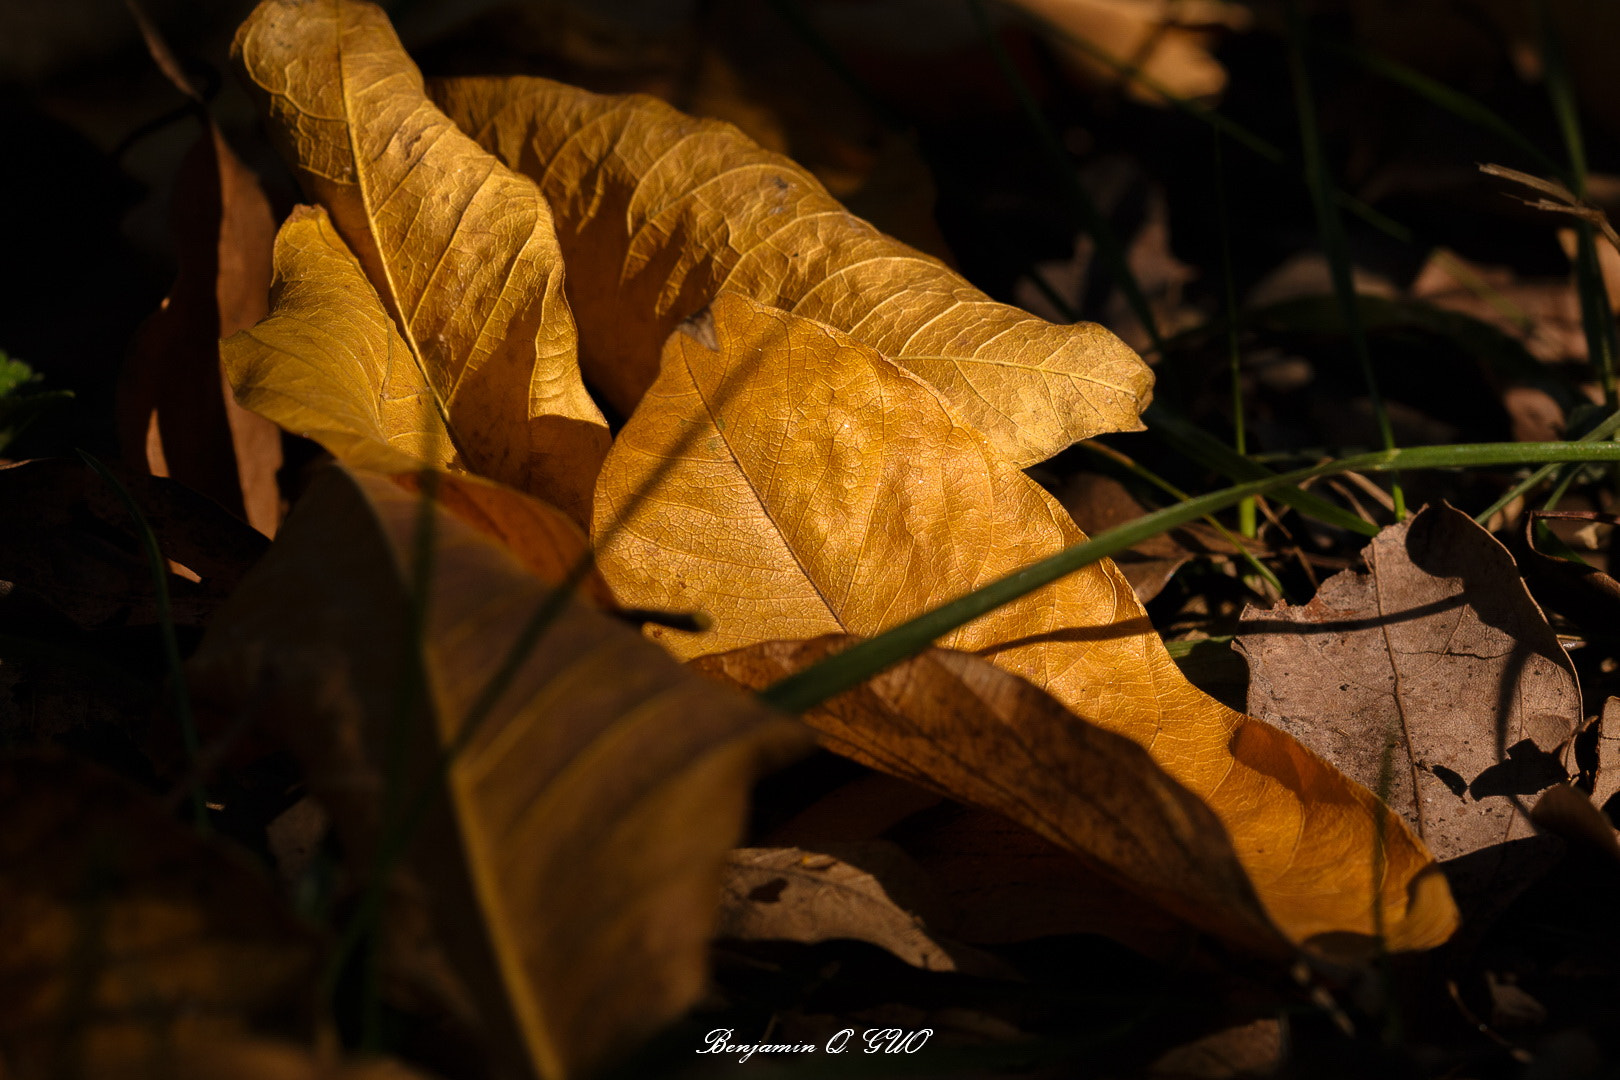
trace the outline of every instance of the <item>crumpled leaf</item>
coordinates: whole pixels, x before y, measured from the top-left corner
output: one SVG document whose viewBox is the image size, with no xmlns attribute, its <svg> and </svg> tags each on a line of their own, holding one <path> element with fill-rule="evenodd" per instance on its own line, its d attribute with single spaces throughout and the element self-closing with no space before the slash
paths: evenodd
<svg viewBox="0 0 1620 1080">
<path fill-rule="evenodd" d="M 179 168 L 173 211 L 178 273 L 169 297 L 139 331 L 120 382 L 117 420 L 125 460 L 143 461 L 154 475 L 171 476 L 219 502 L 267 535 L 273 535 L 282 509 L 276 475 L 282 460 L 280 435 L 275 426 L 233 401 L 220 371 L 219 340 L 265 317 L 275 228 L 269 203 L 252 172 L 236 156 L 216 124 L 210 119 Z"/>
<path fill-rule="evenodd" d="M 553 506 L 476 475 L 461 472 L 456 442 L 434 404 L 433 390 L 423 373 L 408 360 L 409 350 L 355 258 L 337 234 L 324 208 L 296 207 L 277 236 L 275 281 L 270 317 L 220 346 L 226 372 L 242 404 L 296 433 L 316 440 L 349 465 L 398 476 L 401 482 L 414 488 L 418 469 L 436 469 L 440 502 L 464 521 L 503 542 L 544 581 L 558 584 L 587 552 L 587 541 L 575 521 Z M 585 583 L 590 593 L 605 604 L 612 599 L 593 572 Z"/>
<path fill-rule="evenodd" d="M 575 602 L 566 604 L 476 731 L 465 731 L 469 710 L 548 591 L 496 543 L 434 509 L 431 579 L 420 651 L 429 693 L 427 722 L 415 724 L 407 791 L 418 791 L 436 769 L 442 747 L 465 742 L 413 849 L 413 865 L 452 964 L 478 1001 L 486 1046 L 513 1071 L 558 1078 L 584 1070 L 675 1016 L 700 994 L 723 857 L 739 833 L 748 786 L 762 769 L 803 744 L 803 728 L 679 667 L 624 623 Z M 274 548 L 217 616 L 192 664 L 199 699 L 217 709 L 252 701 L 294 747 L 348 850 L 364 869 L 379 843 L 381 776 L 400 706 L 398 687 L 409 682 L 408 592 L 421 501 L 382 478 L 332 469 L 320 475 L 290 516 Z"/>
<path fill-rule="evenodd" d="M 969 654 L 935 648 L 804 714 L 826 747 L 862 763 L 1012 818 L 1188 921 L 1250 949 L 1286 954 L 1290 946 L 1267 916 L 1234 853 L 1223 825 L 1207 806 L 1170 777 L 1133 741 L 1082 721 L 1030 683 Z M 772 641 L 694 662 L 758 690 L 842 649 L 856 639 L 829 635 L 808 641 Z"/>
<path fill-rule="evenodd" d="M 890 845 L 870 843 L 847 846 L 835 845 L 827 852 L 794 848 L 745 848 L 728 854 L 717 937 L 744 940 L 786 940 L 809 944 L 838 939 L 861 940 L 885 949 L 907 963 L 928 970 L 1004 976 L 1009 969 L 994 957 L 940 937 L 926 911 L 935 904 L 921 870 Z"/>
<path fill-rule="evenodd" d="M 785 157 L 763 150 L 730 125 L 688 117 L 649 96 L 603 97 L 540 78 L 443 80 L 431 87 L 436 99 L 457 123 L 508 164 L 534 178 L 552 204 L 568 269 L 568 294 L 581 326 L 581 359 L 592 382 L 619 411 L 629 415 L 657 373 L 661 346 L 672 329 L 721 294 L 736 294 L 836 326 L 932 384 L 967 423 L 986 433 L 999 450 L 1023 466 L 1046 458 L 1089 434 L 1140 427 L 1137 417 L 1150 398 L 1152 372 L 1108 330 L 1094 324 L 1058 326 L 987 298 L 943 264 L 878 232 L 843 208 L 809 173 Z"/>
<path fill-rule="evenodd" d="M 268 877 L 222 843 L 204 840 L 152 797 L 98 767 L 57 754 L 26 754 L 0 759 L 0 924 L 0 1052 L 10 1076 L 172 1076 L 175 1051 L 197 1040 L 260 1036 L 309 1041 L 316 1032 L 317 939 L 288 911 Z"/>
<path fill-rule="evenodd" d="M 380 298 L 405 348 L 391 354 L 394 365 L 413 368 L 466 468 L 551 501 L 584 520 L 592 484 L 609 439 L 605 422 L 584 388 L 577 368 L 575 327 L 562 292 L 563 266 L 547 202 L 531 182 L 507 169 L 465 136 L 427 100 L 420 77 L 379 8 L 352 0 L 264 0 L 239 29 L 232 51 L 243 75 L 267 112 L 271 132 L 308 192 L 323 205 Z M 284 357 L 263 377 L 294 382 L 308 373 L 282 372 Z"/>
<path fill-rule="evenodd" d="M 1451 859 L 1533 833 L 1522 799 L 1567 778 L 1572 739 L 1584 720 L 1575 668 L 1527 590 L 1508 551 L 1466 515 L 1444 504 L 1384 530 L 1362 551 L 1368 572 L 1345 571 L 1327 580 L 1306 606 L 1244 611 L 1238 646 L 1251 665 L 1249 710 L 1308 744 L 1354 779 L 1384 793 L 1387 803 L 1413 827 L 1440 859 Z"/>
<path fill-rule="evenodd" d="M 411 352 L 356 259 L 336 231 L 323 207 L 296 207 L 277 235 L 271 310 L 267 319 L 221 343 L 221 354 L 239 403 L 294 433 L 315 440 L 347 464 L 382 472 L 401 473 L 428 466 L 447 469 L 459 463 L 455 440 L 435 401 L 435 390 L 424 371 L 411 362 Z"/>
<path fill-rule="evenodd" d="M 715 622 L 701 635 L 658 628 L 648 631 L 685 659 L 772 640 L 844 633 L 869 636 L 1084 538 L 1053 499 L 950 413 L 927 386 L 836 330 L 731 294 L 714 302 L 712 323 L 670 337 L 659 380 L 622 432 L 603 469 L 593 530 L 604 576 L 622 602 L 634 606 L 707 612 Z M 1445 940 L 1456 914 L 1424 849 L 1371 797 L 1280 732 L 1229 710 L 1185 682 L 1117 568 L 1104 561 L 947 634 L 938 645 L 979 654 L 1045 689 L 1077 716 L 1144 745 L 1164 770 L 1214 809 L 1272 919 L 1295 941 L 1339 930 L 1369 934 L 1382 924 L 1393 948 L 1420 948 Z M 1375 849 L 1386 859 L 1379 924 L 1371 911 Z"/>
</svg>

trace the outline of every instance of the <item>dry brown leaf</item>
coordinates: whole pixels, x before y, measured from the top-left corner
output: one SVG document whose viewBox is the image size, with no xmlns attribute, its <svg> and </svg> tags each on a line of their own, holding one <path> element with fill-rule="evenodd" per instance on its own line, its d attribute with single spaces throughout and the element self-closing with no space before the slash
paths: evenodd
<svg viewBox="0 0 1620 1080">
<path fill-rule="evenodd" d="M 557 1078 L 582 1071 L 678 1014 L 700 993 L 723 856 L 737 839 L 749 785 L 761 769 L 802 744 L 804 730 L 745 698 L 684 671 L 627 625 L 575 602 L 565 605 L 479 728 L 463 732 L 470 708 L 549 592 L 499 545 L 434 509 L 431 583 L 421 641 L 432 715 L 413 750 L 412 785 L 427 782 L 442 747 L 464 738 L 445 792 L 417 838 L 413 864 L 452 963 L 478 1001 L 487 1046 L 510 1070 Z M 421 501 L 382 478 L 332 469 L 322 473 L 294 510 L 274 548 L 216 617 L 192 665 L 200 697 L 217 709 L 253 701 L 297 750 L 345 845 L 363 871 L 379 840 L 381 765 L 408 672 L 407 599 Z"/>
<path fill-rule="evenodd" d="M 1010 0 L 1059 31 L 1059 44 L 1066 59 L 1090 82 L 1109 86 L 1122 84 L 1131 97 L 1150 104 L 1166 104 L 1158 86 L 1179 98 L 1214 97 L 1224 89 L 1227 79 L 1225 69 L 1210 52 L 1208 36 L 1196 26 L 1247 27 L 1250 13 L 1243 5 L 1212 0 L 1189 4 L 1166 0 Z M 1073 38 L 1114 59 L 1108 64 L 1082 45 L 1066 43 L 1062 38 Z"/>
<path fill-rule="evenodd" d="M 253 173 L 237 158 L 212 120 L 206 120 L 204 130 L 181 164 L 176 183 L 173 217 L 179 271 L 169 296 L 138 333 L 119 385 L 118 426 L 125 461 L 142 461 L 154 475 L 170 476 L 209 496 L 269 536 L 274 533 L 282 509 L 276 475 L 282 460 L 279 430 L 234 402 L 221 374 L 219 340 L 266 317 L 275 227 L 269 204 Z"/>
<path fill-rule="evenodd" d="M 96 766 L 55 754 L 13 755 L 0 763 L 0 928 L 0 1060 L 17 1080 L 50 1076 L 171 1077 L 175 1047 L 197 1039 L 256 1035 L 308 1041 L 316 1034 L 317 941 L 283 904 L 270 879 L 227 845 L 205 840 L 153 798 Z"/>
<path fill-rule="evenodd" d="M 1620 791 L 1620 698 L 1609 697 L 1605 702 L 1598 721 L 1596 756 L 1595 783 L 1591 794 L 1594 805 L 1608 813 L 1620 812 L 1620 803 L 1611 810 L 1609 804 Z"/>
<path fill-rule="evenodd" d="M 1056 503 L 973 430 L 953 417 L 926 385 L 836 330 L 732 294 L 716 299 L 711 322 L 671 336 L 659 379 L 616 443 L 603 470 L 594 529 L 603 574 L 621 601 L 632 606 L 708 612 L 714 627 L 701 634 L 651 630 L 677 656 L 688 658 L 772 640 L 840 633 L 871 635 L 1085 538 Z M 1368 794 L 1276 730 L 1233 712 L 1186 683 L 1118 570 L 1105 561 L 1048 586 L 941 639 L 940 646 L 978 653 L 1047 690 L 1079 717 L 1147 746 L 1163 770 L 1215 809 L 1272 919 L 1297 941 L 1336 931 L 1371 933 L 1382 924 L 1395 948 L 1421 948 L 1445 940 L 1456 914 L 1426 851 Z M 1380 850 L 1387 863 L 1378 922 L 1373 913 L 1373 861 Z"/>
<path fill-rule="evenodd" d="M 1363 552 L 1368 571 L 1344 571 L 1327 581 L 1307 606 L 1245 611 L 1238 646 L 1251 664 L 1249 711 L 1287 730 L 1362 784 L 1386 791 L 1386 800 L 1442 859 L 1451 859 L 1533 833 L 1521 800 L 1567 778 L 1571 741 L 1584 719 L 1574 667 L 1527 590 L 1508 551 L 1462 512 L 1440 505 L 1382 531 Z"/>
<path fill-rule="evenodd" d="M 1004 974 L 1009 970 L 992 956 L 940 938 L 927 910 L 938 903 L 929 896 L 925 873 L 891 845 L 868 843 L 822 851 L 793 848 L 739 848 L 728 855 L 717 937 L 744 940 L 784 940 L 810 944 L 839 939 L 866 941 L 890 952 L 907 963 L 923 969 L 991 975 Z"/>
<path fill-rule="evenodd" d="M 581 358 L 591 382 L 627 416 L 657 375 L 661 345 L 673 329 L 721 294 L 737 294 L 838 327 L 935 386 L 965 421 L 986 433 L 999 450 L 1022 465 L 1040 461 L 1092 433 L 1139 428 L 1138 414 L 1149 400 L 1153 375 L 1136 355 L 1107 330 L 1092 323 L 1061 327 L 989 299 L 940 262 L 887 237 L 843 208 L 808 172 L 790 160 L 762 149 L 728 124 L 691 118 L 648 96 L 604 97 L 538 78 L 448 80 L 434 84 L 434 97 L 463 128 L 508 164 L 533 177 L 552 204 L 568 269 L 568 294 L 581 326 Z"/>
<path fill-rule="evenodd" d="M 1272 924 L 1237 859 L 1221 822 L 1201 801 L 1169 777 L 1137 743 L 1084 722 L 1030 683 L 966 653 L 933 649 L 806 713 L 804 719 L 821 733 L 823 746 L 868 765 L 1005 815 L 1073 853 L 1166 910 L 1245 948 L 1286 956 L 1290 944 Z M 774 641 L 696 661 L 696 665 L 758 690 L 843 649 L 856 639 L 831 635 L 808 641 Z"/>
<path fill-rule="evenodd" d="M 584 521 L 592 486 L 609 438 L 605 422 L 584 388 L 577 366 L 575 326 L 563 294 L 563 267 L 549 208 L 533 183 L 507 169 L 465 136 L 427 99 L 421 78 L 378 7 L 355 0 L 264 0 L 240 28 L 232 52 L 267 112 L 272 133 L 310 195 L 323 204 L 380 298 L 404 346 L 393 358 L 399 367 L 411 367 L 468 469 L 547 499 Z"/>
</svg>

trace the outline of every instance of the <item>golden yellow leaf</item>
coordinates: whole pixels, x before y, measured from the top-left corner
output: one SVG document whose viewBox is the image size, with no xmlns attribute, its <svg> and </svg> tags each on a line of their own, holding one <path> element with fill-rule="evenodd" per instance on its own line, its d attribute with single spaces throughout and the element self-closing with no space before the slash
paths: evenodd
<svg viewBox="0 0 1620 1080">
<path fill-rule="evenodd" d="M 441 502 L 460 518 L 504 543 L 545 582 L 559 583 L 586 552 L 586 537 L 573 520 L 549 504 L 465 471 L 423 373 L 408 358 L 408 349 L 355 259 L 335 231 L 324 208 L 297 206 L 277 236 L 271 314 L 263 322 L 222 342 L 220 355 L 240 403 L 289 430 L 315 440 L 349 465 L 391 474 L 410 487 L 418 470 L 437 469 Z M 585 586 L 599 601 L 609 602 L 610 596 L 593 572 Z"/>
<path fill-rule="evenodd" d="M 609 441 L 606 425 L 582 384 L 577 364 L 575 327 L 563 294 L 563 267 L 549 208 L 534 184 L 504 167 L 459 131 L 426 97 L 421 78 L 378 7 L 355 0 L 263 0 L 239 30 L 232 50 L 244 76 L 266 109 L 272 133 L 310 195 L 323 205 L 374 286 L 405 347 L 394 359 L 419 368 L 433 404 L 468 469 L 545 498 L 584 519 L 597 467 Z"/>
<path fill-rule="evenodd" d="M 670 337 L 659 378 L 611 451 L 599 484 L 594 529 L 605 579 L 626 605 L 707 611 L 714 627 L 700 634 L 653 629 L 670 651 L 685 658 L 777 639 L 847 633 L 869 636 L 1085 538 L 1056 502 L 944 407 L 928 387 L 837 330 L 728 294 L 713 304 L 711 324 Z M 1377 800 L 1280 732 L 1229 710 L 1185 681 L 1117 568 L 1105 561 L 1058 581 L 943 638 L 938 645 L 980 654 L 1045 689 L 1079 717 L 1143 744 L 1165 771 L 1216 811 L 1271 918 L 1296 941 L 1336 932 L 1385 933 L 1391 949 L 1421 948 L 1446 939 L 1457 917 L 1445 885 L 1424 848 Z M 645 500 L 633 495 L 656 479 Z"/>
<path fill-rule="evenodd" d="M 1007 816 L 1068 850 L 1162 908 L 1233 943 L 1252 950 L 1287 955 L 1289 944 L 1262 908 L 1219 819 L 1203 802 L 1174 780 L 1135 742 L 1077 718 L 1047 693 L 977 656 L 935 648 L 805 713 L 804 720 L 819 731 L 824 746 L 869 766 Z M 805 641 L 771 641 L 694 661 L 694 666 L 759 690 L 843 649 L 857 639 L 832 635 Z"/>
<path fill-rule="evenodd" d="M 308 1040 L 314 1038 L 318 939 L 288 910 L 269 877 L 226 844 L 203 839 L 158 800 L 98 767 L 60 754 L 11 755 L 0 766 L 0 931 L 0 1061 L 19 1078 L 52 1076 L 171 1076 L 175 1048 L 192 1040 L 265 1036 Z"/>
<path fill-rule="evenodd" d="M 357 467 L 396 474 L 426 467 L 464 467 L 426 374 L 412 362 L 411 352 L 356 259 L 338 235 L 324 208 L 297 206 L 277 235 L 271 312 L 264 321 L 225 340 L 220 347 L 225 369 L 239 403 L 294 433 L 319 442 L 341 460 Z"/>
<path fill-rule="evenodd" d="M 408 790 L 421 790 L 445 747 L 463 744 L 413 847 L 412 864 L 451 962 L 478 1003 L 486 1044 L 511 1073 L 561 1077 L 585 1070 L 680 1013 L 701 992 L 724 855 L 739 836 L 748 788 L 761 770 L 802 746 L 807 732 L 742 695 L 686 671 L 624 623 L 573 601 L 564 605 L 477 728 L 468 729 L 470 712 L 527 622 L 551 594 L 501 546 L 433 508 L 432 570 L 419 652 L 429 692 L 426 722 L 414 724 Z M 274 547 L 217 615 L 192 665 L 200 699 L 219 709 L 251 700 L 293 746 L 349 851 L 364 859 L 379 846 L 381 777 L 411 669 L 408 604 L 422 501 L 382 478 L 333 469 L 321 474 L 291 514 Z"/>
<path fill-rule="evenodd" d="M 1020 465 L 1035 463 L 1092 434 L 1139 427 L 1138 415 L 1151 396 L 1152 373 L 1119 338 L 1096 324 L 1059 326 L 990 299 L 937 260 L 886 236 L 844 209 L 813 176 L 790 160 L 761 148 L 728 124 L 691 118 L 648 96 L 605 97 L 537 78 L 445 80 L 431 89 L 446 112 L 503 161 L 533 177 L 552 204 L 568 269 L 567 288 L 581 327 L 581 359 L 592 382 L 624 414 L 630 413 L 656 375 L 661 344 L 675 327 L 721 293 L 734 293 L 838 327 L 931 383 L 962 417 Z"/>
</svg>

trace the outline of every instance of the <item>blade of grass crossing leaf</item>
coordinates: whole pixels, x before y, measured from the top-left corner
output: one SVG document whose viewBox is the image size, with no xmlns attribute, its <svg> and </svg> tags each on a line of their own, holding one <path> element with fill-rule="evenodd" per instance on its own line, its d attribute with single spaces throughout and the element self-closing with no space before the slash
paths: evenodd
<svg viewBox="0 0 1620 1080">
<path fill-rule="evenodd" d="M 1386 472 L 1415 469 L 1518 465 L 1536 462 L 1620 462 L 1620 445 L 1602 442 L 1552 442 L 1548 443 L 1500 443 L 1429 446 L 1370 452 L 1222 489 L 1149 514 L 1070 547 L 919 616 L 769 687 L 761 695 L 771 704 L 788 712 L 799 713 L 926 649 L 933 641 L 957 628 L 1058 579 L 1169 530 L 1235 505 L 1247 497 L 1262 495 L 1313 479 L 1349 471 Z"/>
<path fill-rule="evenodd" d="M 1238 454 L 1223 442 L 1159 402 L 1155 402 L 1141 414 L 1148 429 L 1180 453 L 1234 481 L 1261 480 L 1278 475 L 1264 466 Z M 1377 534 L 1379 527 L 1310 492 L 1286 487 L 1271 491 L 1271 497 L 1292 507 L 1302 514 L 1326 524 L 1369 537 Z"/>
<path fill-rule="evenodd" d="M 1185 501 L 1190 497 L 1185 492 L 1152 471 L 1100 444 L 1082 444 L 1091 452 L 1104 457 L 1119 467 L 1176 499 Z M 1206 516 L 1203 520 L 1215 529 L 1238 553 L 1260 577 L 1264 580 L 1281 596 L 1287 595 L 1282 585 L 1273 572 L 1214 516 Z"/>
<path fill-rule="evenodd" d="M 1347 246 L 1327 175 L 1326 161 L 1317 122 L 1316 107 L 1306 60 L 1306 25 L 1298 0 L 1288 0 L 1286 6 L 1288 29 L 1288 51 L 1294 98 L 1305 159 L 1305 173 L 1315 212 L 1324 253 L 1329 262 L 1334 289 L 1365 384 L 1384 449 L 1394 449 L 1395 443 L 1392 426 L 1373 371 L 1367 339 L 1360 317 Z M 1405 517 L 1404 494 L 1397 476 L 1391 486 L 1397 520 Z"/>
<path fill-rule="evenodd" d="M 1002 79 L 1013 93 L 1021 111 L 1050 166 L 1086 230 L 1096 243 L 1098 252 L 1157 351 L 1162 352 L 1163 342 L 1155 317 L 1128 263 L 1121 244 L 1080 179 L 1061 141 L 1043 115 L 1028 86 L 1008 55 L 990 20 L 983 0 L 967 0 L 969 8 Z"/>
<path fill-rule="evenodd" d="M 1483 511 L 1474 520 L 1482 525 L 1512 502 L 1559 472 L 1561 465 L 1549 464 L 1533 472 L 1525 479 L 1514 485 Z M 1593 442 L 1607 439 L 1620 430 L 1620 412 L 1616 412 L 1578 438 L 1577 442 Z"/>
<path fill-rule="evenodd" d="M 77 452 L 86 465 L 111 487 L 134 521 L 154 584 L 156 612 L 169 683 L 172 687 L 173 703 L 187 757 L 187 769 L 195 779 L 190 792 L 194 821 L 199 832 L 208 833 L 211 828 L 206 804 L 197 768 L 200 755 L 200 745 L 188 688 L 184 677 L 168 587 L 168 568 L 150 524 L 129 491 L 98 458 L 81 449 Z"/>
</svg>

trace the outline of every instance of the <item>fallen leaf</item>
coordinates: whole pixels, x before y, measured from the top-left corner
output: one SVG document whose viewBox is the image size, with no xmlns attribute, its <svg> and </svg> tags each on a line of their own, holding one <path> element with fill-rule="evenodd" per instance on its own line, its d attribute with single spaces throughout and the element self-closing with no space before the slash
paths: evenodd
<svg viewBox="0 0 1620 1080">
<path fill-rule="evenodd" d="M 1359 782 L 1375 788 L 1441 859 L 1452 859 L 1533 833 L 1522 800 L 1568 777 L 1571 741 L 1584 719 L 1574 667 L 1527 590 L 1508 551 L 1462 512 L 1440 505 L 1384 530 L 1362 551 L 1368 572 L 1347 570 L 1327 580 L 1307 606 L 1245 611 L 1237 645 L 1251 664 L 1249 711 L 1295 736 Z"/>
<path fill-rule="evenodd" d="M 462 471 L 453 436 L 434 404 L 434 391 L 420 369 L 405 360 L 408 349 L 356 259 L 336 233 L 324 208 L 298 207 L 283 226 L 276 241 L 276 275 L 269 318 L 221 344 L 226 372 L 242 404 L 297 434 L 316 440 L 341 460 L 360 468 L 392 474 L 410 488 L 419 469 L 436 469 L 440 501 L 461 519 L 503 542 L 543 580 L 559 584 L 588 550 L 585 536 L 574 520 L 549 504 L 492 481 Z M 593 572 L 585 586 L 604 605 L 612 599 Z"/>
<path fill-rule="evenodd" d="M 630 414 L 658 372 L 660 348 L 673 329 L 720 294 L 739 295 L 836 326 L 932 384 L 967 423 L 986 433 L 998 449 L 1022 465 L 1043 460 L 1079 439 L 1105 431 L 1139 428 L 1138 414 L 1150 399 L 1151 371 L 1109 331 L 1094 324 L 1058 326 L 989 299 L 937 260 L 889 238 L 844 209 L 808 172 L 788 159 L 760 148 L 728 124 L 691 118 L 648 96 L 603 97 L 539 78 L 444 80 L 433 85 L 434 98 L 466 130 L 509 165 L 533 177 L 552 204 L 568 269 L 568 292 L 581 326 L 581 359 L 594 386 L 623 414 Z"/>
<path fill-rule="evenodd" d="M 676 1016 L 700 994 L 723 857 L 740 832 L 748 787 L 760 771 L 803 744 L 804 730 L 743 697 L 684 671 L 624 623 L 576 602 L 566 602 L 477 729 L 467 729 L 472 708 L 522 629 L 551 593 L 498 544 L 435 508 L 432 512 L 432 571 L 419 650 L 429 694 L 406 776 L 414 789 L 431 780 L 444 747 L 460 748 L 413 848 L 415 875 L 429 899 L 447 955 L 477 1000 L 492 1055 L 513 1071 L 557 1077 L 581 1072 Z M 217 710 L 252 700 L 297 752 L 358 870 L 365 872 L 382 833 L 382 767 L 411 667 L 408 598 L 422 501 L 382 478 L 332 469 L 320 474 L 291 515 L 271 552 L 217 616 L 191 665 L 199 699 Z"/>
<path fill-rule="evenodd" d="M 267 113 L 272 134 L 308 192 L 323 205 L 380 298 L 398 336 L 392 361 L 434 409 L 467 469 L 549 500 L 582 521 L 588 518 L 590 492 L 610 435 L 577 370 L 575 326 L 563 294 L 563 267 L 549 208 L 534 184 L 509 170 L 465 136 L 427 99 L 421 79 L 379 8 L 356 0 L 264 0 L 240 27 L 232 49 L 242 74 Z"/>
<path fill-rule="evenodd" d="M 1530 817 L 1536 826 L 1563 839 L 1620 862 L 1620 841 L 1616 835 L 1616 827 L 1593 802 L 1589 795 L 1572 784 L 1562 783 L 1549 788 L 1541 794 L 1530 811 Z"/>
<path fill-rule="evenodd" d="M 717 937 L 745 940 L 784 940 L 810 944 L 839 939 L 864 941 L 889 951 L 908 964 L 928 970 L 1005 976 L 1009 968 L 989 955 L 940 938 L 923 915 L 929 905 L 927 876 L 892 845 L 869 843 L 849 846 L 845 862 L 845 848 L 835 845 L 830 851 L 811 851 L 798 848 L 737 848 L 727 858 Z"/>
<path fill-rule="evenodd" d="M 0 896 L 0 1047 L 9 1076 L 171 1076 L 175 1051 L 195 1040 L 253 1035 L 307 1041 L 314 1038 L 318 941 L 285 907 L 268 877 L 221 842 L 205 840 L 150 796 L 100 768 L 56 754 L 28 754 L 0 759 Z"/>
<path fill-rule="evenodd" d="M 731 294 L 714 302 L 712 322 L 671 336 L 658 382 L 621 433 L 603 469 L 593 532 L 604 577 L 625 605 L 709 613 L 714 627 L 699 635 L 653 627 L 649 632 L 682 659 L 774 640 L 844 633 L 869 636 L 1085 538 L 1049 496 L 948 411 L 926 385 L 836 330 Z M 1422 948 L 1445 939 L 1455 913 L 1425 851 L 1372 797 L 1275 729 L 1232 712 L 1184 680 L 1119 571 L 1105 561 L 1049 585 L 938 640 L 940 646 L 979 654 L 1046 690 L 1077 716 L 1144 745 L 1168 775 L 1210 804 L 1232 837 L 1237 854 L 1274 921 L 1295 941 L 1334 931 L 1388 931 L 1392 948 Z M 1371 909 L 1375 850 L 1387 860 L 1378 924 Z"/>
<path fill-rule="evenodd" d="M 169 296 L 138 333 L 120 382 L 117 421 L 125 461 L 143 461 L 154 475 L 171 476 L 219 502 L 267 535 L 274 533 L 282 509 L 276 477 L 282 458 L 279 433 L 274 425 L 235 403 L 220 371 L 219 340 L 255 323 L 266 315 L 275 227 L 268 202 L 253 173 L 239 160 L 212 119 L 205 119 L 203 132 L 181 164 L 176 183 L 173 214 L 178 273 Z"/>
<path fill-rule="evenodd" d="M 1589 564 L 1542 552 L 1536 545 L 1538 523 L 1552 520 L 1601 521 L 1609 515 L 1576 511 L 1546 513 L 1531 511 L 1523 514 L 1513 553 L 1536 600 L 1550 610 L 1565 617 L 1588 634 L 1604 636 L 1620 614 L 1620 583 L 1605 571 Z"/>
<path fill-rule="evenodd" d="M 1619 817 L 1620 806 L 1611 809 L 1610 803 L 1620 791 L 1620 698 L 1610 697 L 1605 701 L 1598 723 L 1598 742 L 1596 750 L 1595 786 L 1591 794 L 1594 805 L 1605 811 Z"/>
<path fill-rule="evenodd" d="M 1058 44 L 1063 56 L 1089 82 L 1106 86 L 1123 85 L 1130 97 L 1149 104 L 1167 104 L 1161 88 L 1178 98 L 1216 97 L 1228 81 L 1224 66 L 1210 53 L 1210 36 L 1202 27 L 1246 28 L 1252 15 L 1240 4 L 1209 0 L 1193 4 L 1162 0 L 1011 0 L 1017 6 L 1053 26 L 1060 34 Z M 1113 59 L 1111 64 L 1097 57 L 1093 49 Z M 1079 45 L 1063 39 L 1078 39 Z"/>
<path fill-rule="evenodd" d="M 1009 817 L 1101 869 L 1104 874 L 1191 923 L 1248 949 L 1287 955 L 1290 946 L 1270 920 L 1237 859 L 1222 823 L 1200 800 L 1165 774 L 1144 749 L 1129 739 L 1084 722 L 1030 683 L 969 654 L 933 649 L 804 714 L 828 748 L 870 766 Z M 831 636 L 805 641 L 777 641 L 698 660 L 697 668 L 722 674 L 758 690 L 847 647 L 855 638 Z"/>
</svg>

